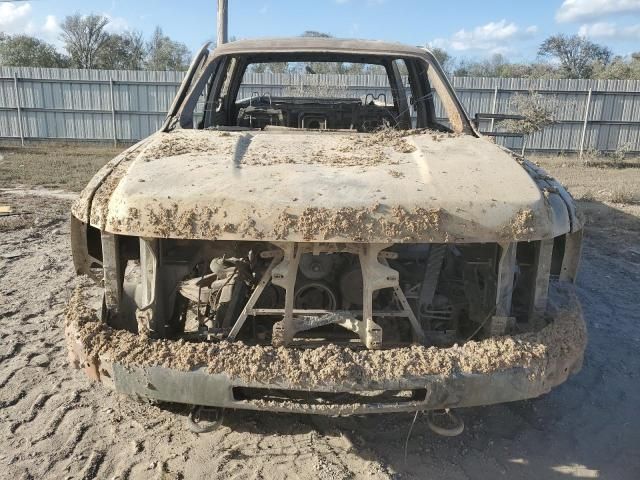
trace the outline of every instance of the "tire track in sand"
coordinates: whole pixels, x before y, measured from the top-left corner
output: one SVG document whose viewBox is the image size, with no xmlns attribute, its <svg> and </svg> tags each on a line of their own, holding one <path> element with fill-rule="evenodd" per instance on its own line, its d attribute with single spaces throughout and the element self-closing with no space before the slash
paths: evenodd
<svg viewBox="0 0 640 480">
<path fill-rule="evenodd" d="M 61 448 L 57 450 L 48 458 L 45 470 L 42 476 L 46 476 L 56 465 L 64 461 L 69 461 L 71 458 L 77 447 L 82 440 L 89 429 L 89 425 L 81 423 L 78 423 L 73 429 L 71 433 Z"/>
<path fill-rule="evenodd" d="M 97 474 L 100 468 L 104 461 L 105 456 L 105 452 L 101 450 L 93 450 L 89 458 L 86 463 L 82 474 L 79 478 L 83 480 L 93 480 L 99 478 Z"/>
<path fill-rule="evenodd" d="M 0 355 L 0 363 L 2 363 L 6 360 L 16 357 L 20 352 L 24 346 L 25 345 L 21 343 L 16 341 L 9 347 L 9 351 L 7 353 Z"/>
<path fill-rule="evenodd" d="M 56 393 L 39 393 L 30 408 L 25 418 L 24 418 L 13 423 L 9 428 L 10 432 L 14 435 L 18 428 L 26 423 L 29 423 L 36 419 L 40 409 L 42 409 L 46 403 Z"/>
<path fill-rule="evenodd" d="M 16 404 L 26 396 L 27 392 L 25 389 L 22 389 L 13 397 L 7 400 L 0 401 L 0 409 L 3 409 L 15 406 Z"/>
<path fill-rule="evenodd" d="M 39 436 L 33 439 L 33 443 L 34 445 L 53 436 L 57 431 L 60 425 L 68 413 L 75 408 L 80 398 L 80 391 L 75 391 L 69 399 L 63 402 L 61 406 L 55 412 L 50 422 L 49 423 Z M 45 412 L 41 411 L 36 411 L 40 414 Z"/>
</svg>

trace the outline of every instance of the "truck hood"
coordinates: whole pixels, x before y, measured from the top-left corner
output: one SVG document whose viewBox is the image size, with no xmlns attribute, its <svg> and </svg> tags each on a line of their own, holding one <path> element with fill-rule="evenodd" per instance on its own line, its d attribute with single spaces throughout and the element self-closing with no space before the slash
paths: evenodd
<svg viewBox="0 0 640 480">
<path fill-rule="evenodd" d="M 571 198 L 560 185 L 540 170 L 484 138 L 429 131 L 402 132 L 384 131 L 373 134 L 319 131 L 315 132 L 268 128 L 263 131 L 219 131 L 181 130 L 153 135 L 111 162 L 93 179 L 74 208 L 74 215 L 94 226 L 113 233 L 140 236 L 199 239 L 239 240 L 395 243 L 408 242 L 494 242 L 550 238 L 569 232 L 576 221 Z"/>
</svg>

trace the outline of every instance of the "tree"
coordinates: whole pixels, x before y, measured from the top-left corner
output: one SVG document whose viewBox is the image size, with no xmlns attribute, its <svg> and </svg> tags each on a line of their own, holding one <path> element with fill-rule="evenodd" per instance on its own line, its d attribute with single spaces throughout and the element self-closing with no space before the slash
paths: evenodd
<svg viewBox="0 0 640 480">
<path fill-rule="evenodd" d="M 502 54 L 493 54 L 490 58 L 479 61 L 461 61 L 454 73 L 457 76 L 469 76 L 492 77 L 503 77 L 510 69 L 512 65 L 506 59 Z"/>
<path fill-rule="evenodd" d="M 322 32 L 310 30 L 308 30 L 299 35 L 302 37 L 324 38 L 331 38 L 334 37 L 330 34 Z"/>
<path fill-rule="evenodd" d="M 155 30 L 150 40 L 147 44 L 147 50 L 146 67 L 150 70 L 186 70 L 189 66 L 191 54 L 188 48 L 185 44 L 174 41 L 163 33 L 162 29 L 158 26 Z"/>
<path fill-rule="evenodd" d="M 122 34 L 113 34 L 109 35 L 98 52 L 96 62 L 98 68 L 117 70 L 121 69 L 132 70 L 138 70 L 143 68 L 145 57 L 145 43 L 141 32 L 129 31 Z"/>
<path fill-rule="evenodd" d="M 520 94 L 514 95 L 511 100 L 511 106 L 515 113 L 523 118 L 517 119 L 510 119 L 499 122 L 499 125 L 509 132 L 518 133 L 523 135 L 522 155 L 524 156 L 529 136 L 545 128 L 545 127 L 556 123 L 555 114 L 558 104 L 557 99 L 546 97 L 532 90 L 528 95 Z"/>
<path fill-rule="evenodd" d="M 250 67 L 250 71 L 253 73 L 274 73 L 272 74 L 281 73 L 289 73 L 289 67 L 288 63 L 284 62 L 271 62 L 269 63 L 262 63 L 252 64 Z"/>
<path fill-rule="evenodd" d="M 0 33 L 0 64 L 8 66 L 58 68 L 67 67 L 68 61 L 63 55 L 56 51 L 54 46 L 36 38 L 26 35 L 17 35 L 11 36 Z"/>
<path fill-rule="evenodd" d="M 437 47 L 430 48 L 431 52 L 438 61 L 441 66 L 446 73 L 451 73 L 453 65 L 454 60 L 452 56 L 448 52 L 441 48 Z"/>
<path fill-rule="evenodd" d="M 589 78 L 593 71 L 594 66 L 598 61 L 605 65 L 609 63 L 612 56 L 612 52 L 608 47 L 597 44 L 581 36 L 577 35 L 567 36 L 563 34 L 557 34 L 546 39 L 541 45 L 539 49 L 539 55 L 543 57 L 553 58 L 558 60 L 567 77 L 572 78 Z"/>
<path fill-rule="evenodd" d="M 71 62 L 75 67 L 86 69 L 96 68 L 98 55 L 101 49 L 108 40 L 109 34 L 104 30 L 109 21 L 107 17 L 100 15 L 93 15 L 83 16 L 78 13 L 66 17 L 61 26 L 62 31 L 61 38 L 64 42 L 66 50 L 71 58 Z"/>
<path fill-rule="evenodd" d="M 606 65 L 599 62 L 594 65 L 592 77 L 598 79 L 617 80 L 640 79 L 640 57 L 636 58 L 632 55 L 630 59 L 619 56 L 614 57 L 612 61 Z"/>
<path fill-rule="evenodd" d="M 378 72 L 368 71 L 364 64 L 356 63 L 334 62 L 312 62 L 306 64 L 303 71 L 299 73 L 322 74 L 353 74 L 376 73 Z M 323 32 L 311 30 L 307 30 L 300 35 L 300 37 L 317 38 L 333 38 L 333 35 Z"/>
</svg>

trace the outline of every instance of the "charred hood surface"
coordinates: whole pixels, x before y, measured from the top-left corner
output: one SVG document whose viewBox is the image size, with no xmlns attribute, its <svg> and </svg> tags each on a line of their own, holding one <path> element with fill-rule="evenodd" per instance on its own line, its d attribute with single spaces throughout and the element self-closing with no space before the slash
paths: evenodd
<svg viewBox="0 0 640 480">
<path fill-rule="evenodd" d="M 89 184 L 72 210 L 77 218 L 98 228 L 117 234 L 176 238 L 237 240 L 404 243 L 408 242 L 469 242 L 531 240 L 554 237 L 579 228 L 572 201 L 562 186 L 534 166 L 485 139 L 428 131 L 403 132 L 390 130 L 373 134 L 298 131 L 268 128 L 264 131 L 217 131 L 183 130 L 155 134 L 110 162 Z"/>
</svg>

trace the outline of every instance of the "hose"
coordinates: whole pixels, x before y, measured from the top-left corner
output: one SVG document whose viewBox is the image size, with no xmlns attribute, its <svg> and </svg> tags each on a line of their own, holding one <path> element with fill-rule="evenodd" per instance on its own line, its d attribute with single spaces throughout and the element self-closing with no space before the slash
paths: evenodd
<svg viewBox="0 0 640 480">
<path fill-rule="evenodd" d="M 222 424 L 224 420 L 224 408 L 208 408 L 201 406 L 193 406 L 187 420 L 189 430 L 194 433 L 199 434 L 211 432 L 219 428 Z M 215 420 L 205 425 L 201 425 L 201 413 L 206 410 L 210 412 L 214 411 L 216 415 Z"/>
<path fill-rule="evenodd" d="M 429 427 L 434 433 L 448 437 L 454 437 L 463 433 L 465 425 L 463 420 L 448 409 L 445 409 L 443 413 L 436 412 L 432 411 L 427 414 L 427 423 Z M 448 428 L 437 425 L 434 421 L 435 416 L 446 416 L 452 422 L 452 426 Z"/>
</svg>

